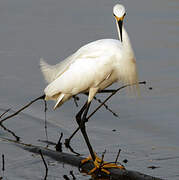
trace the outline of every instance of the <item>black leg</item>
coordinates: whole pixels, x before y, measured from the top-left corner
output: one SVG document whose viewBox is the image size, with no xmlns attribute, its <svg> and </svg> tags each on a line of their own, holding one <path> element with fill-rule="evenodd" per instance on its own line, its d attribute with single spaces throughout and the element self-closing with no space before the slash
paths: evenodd
<svg viewBox="0 0 179 180">
<path fill-rule="evenodd" d="M 96 158 L 92 147 L 90 143 L 89 139 L 86 132 L 85 121 L 86 123 L 86 118 L 90 105 L 90 103 L 85 103 L 85 104 L 77 115 L 76 118 L 76 120 L 79 126 L 83 136 L 88 147 L 90 153 L 93 160 L 94 161 L 95 161 L 95 157 Z M 83 113 L 83 117 L 82 115 Z"/>
<path fill-rule="evenodd" d="M 87 102 L 86 102 L 77 114 L 76 116 L 76 120 L 79 119 L 81 119 L 82 115 L 85 110 L 87 106 Z"/>
<path fill-rule="evenodd" d="M 122 89 L 126 88 L 127 87 L 132 85 L 129 84 L 127 84 L 123 86 L 118 88 L 119 89 L 113 90 L 114 89 L 102 90 L 97 93 L 112 93 L 96 108 L 86 119 L 85 117 L 85 121 L 86 121 L 94 115 L 98 109 L 99 109 L 104 105 L 105 105 L 106 102 L 119 91 Z M 66 144 L 69 145 L 70 143 L 70 141 L 73 137 L 78 131 L 80 128 L 79 126 L 75 131 L 69 138 L 65 140 L 65 146 Z M 76 118 L 77 119 L 78 114 L 80 118 L 80 116 L 81 116 L 84 110 L 83 108 L 87 107 L 86 106 L 86 104 L 85 104 L 77 115 Z M 146 81 L 141 81 L 143 82 L 139 82 L 139 84 L 146 84 Z M 87 93 L 84 94 L 88 95 Z M 67 146 L 66 146 L 67 148 L 69 147 Z"/>
<path fill-rule="evenodd" d="M 80 120 L 83 113 L 86 108 L 87 104 L 86 102 L 84 105 L 77 114 L 76 116 L 76 120 L 79 119 L 79 121 L 78 125 L 80 125 L 79 126 L 73 133 L 69 138 L 65 139 L 65 143 L 64 143 L 67 149 L 68 147 L 71 151 L 72 152 L 78 155 L 81 155 L 75 151 L 74 150 L 70 145 L 70 142 L 74 135 L 78 132 L 80 128 L 81 120 Z"/>
<path fill-rule="evenodd" d="M 78 153 L 74 151 L 70 145 L 70 142 L 73 137 L 80 129 L 80 127 L 78 127 L 72 134 L 69 138 L 65 139 L 65 144 L 66 148 L 68 148 L 74 153 L 78 155 L 80 155 Z M 79 118 L 80 119 L 82 115 L 82 114 L 84 111 L 86 107 L 86 102 L 85 104 L 81 109 L 76 116 L 76 118 Z M 109 89 L 108 89 L 106 90 L 102 90 L 97 93 L 112 93 L 117 90 Z M 88 93 L 84 93 L 87 95 L 88 95 Z M 106 107 L 105 103 L 104 106 Z M 88 119 L 84 120 L 87 121 L 87 120 Z"/>
</svg>

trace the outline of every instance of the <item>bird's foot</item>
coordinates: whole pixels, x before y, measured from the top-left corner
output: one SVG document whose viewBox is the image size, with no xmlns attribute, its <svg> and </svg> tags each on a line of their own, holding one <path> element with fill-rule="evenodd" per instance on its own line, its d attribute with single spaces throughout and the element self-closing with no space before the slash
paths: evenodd
<svg viewBox="0 0 179 180">
<path fill-rule="evenodd" d="M 123 165 L 119 165 L 116 163 L 112 163 L 104 161 L 97 156 L 95 152 L 95 161 L 92 160 L 91 156 L 89 156 L 85 159 L 82 160 L 80 166 L 80 167 L 84 166 L 82 165 L 90 161 L 93 161 L 94 167 L 94 168 L 89 171 L 88 174 L 91 175 L 95 174 L 95 173 L 99 174 L 101 172 L 106 173 L 104 174 L 110 175 L 110 171 L 107 169 L 114 168 L 119 168 L 125 170 L 125 167 Z"/>
</svg>

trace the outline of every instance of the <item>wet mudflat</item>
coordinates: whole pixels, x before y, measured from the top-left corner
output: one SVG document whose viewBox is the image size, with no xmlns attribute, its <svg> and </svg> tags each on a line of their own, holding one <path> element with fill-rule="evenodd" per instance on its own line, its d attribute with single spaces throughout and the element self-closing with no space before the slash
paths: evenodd
<svg viewBox="0 0 179 180">
<path fill-rule="evenodd" d="M 105 160 L 114 160 L 119 149 L 121 149 L 120 160 L 128 159 L 126 168 L 139 171 L 153 176 L 175 180 L 179 179 L 179 133 L 178 129 L 179 125 L 179 85 L 179 60 L 178 50 L 179 46 L 179 27 L 178 14 L 179 2 L 172 0 L 155 0 L 147 1 L 137 0 L 133 1 L 124 1 L 127 11 L 125 22 L 136 56 L 140 80 L 145 80 L 149 83 L 141 88 L 141 98 L 127 96 L 124 89 L 107 103 L 112 110 L 120 115 L 118 119 L 103 108 L 89 121 L 87 127 L 89 136 L 96 152 L 100 155 L 106 148 Z M 0 111 L 4 112 L 8 107 L 15 111 L 32 99 L 41 95 L 45 86 L 39 67 L 39 60 L 42 56 L 49 64 L 54 64 L 62 60 L 83 45 L 91 41 L 104 38 L 117 38 L 115 23 L 112 14 L 112 7 L 117 1 L 98 0 L 100 1 L 83 1 L 33 0 L 29 1 L 19 0 L 0 0 L 0 7 L 0 101 Z M 34 155 L 0 139 L 0 153 L 5 155 L 5 166 L 4 179 L 22 180 L 27 179 L 42 179 L 45 173 L 45 169 L 40 156 Z M 37 102 L 19 115 L 7 121 L 5 125 L 15 132 L 25 142 L 45 146 L 40 140 L 45 140 L 44 121 L 44 102 Z M 56 111 L 52 110 L 53 102 L 48 102 L 47 122 L 48 128 L 48 137 L 50 141 L 57 142 L 62 131 L 66 139 L 76 127 L 74 116 L 79 110 L 72 100 Z M 72 169 L 77 179 L 89 179 L 90 177 L 79 173 L 78 169 L 65 164 L 58 163 L 46 157 L 49 168 L 48 180 L 63 179 L 64 174 L 68 175 Z M 74 149 L 85 156 L 89 153 L 80 133 L 71 141 Z M 8 133 L 0 129 L 0 138 L 13 138 Z M 84 103 L 86 96 L 80 96 L 80 106 Z M 105 95 L 98 95 L 103 100 Z M 153 166 L 158 167 L 154 169 L 148 168 Z M 4 176 L 1 169 L 0 176 Z M 94 106 L 98 105 L 95 101 Z"/>
</svg>

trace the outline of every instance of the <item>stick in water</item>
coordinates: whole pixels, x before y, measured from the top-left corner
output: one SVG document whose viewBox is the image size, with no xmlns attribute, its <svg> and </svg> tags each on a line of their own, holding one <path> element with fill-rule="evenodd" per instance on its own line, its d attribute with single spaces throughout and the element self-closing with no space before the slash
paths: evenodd
<svg viewBox="0 0 179 180">
<path fill-rule="evenodd" d="M 20 109 L 14 113 L 6 117 L 0 121 L 0 125 L 1 124 L 8 119 L 18 114 L 25 109 L 35 102 L 41 99 L 43 99 L 44 101 L 45 95 L 43 95 L 33 100 L 26 105 L 24 106 Z"/>
<path fill-rule="evenodd" d="M 39 153 L 43 161 L 46 171 L 45 175 L 44 180 L 46 180 L 48 175 L 48 167 L 46 162 L 44 158 L 41 150 L 39 150 Z"/>
</svg>

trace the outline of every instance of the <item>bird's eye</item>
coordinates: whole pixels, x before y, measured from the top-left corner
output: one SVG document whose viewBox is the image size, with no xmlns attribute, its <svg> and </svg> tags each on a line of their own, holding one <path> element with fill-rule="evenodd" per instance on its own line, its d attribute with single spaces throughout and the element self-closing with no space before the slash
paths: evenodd
<svg viewBox="0 0 179 180">
<path fill-rule="evenodd" d="M 115 16 L 115 14 L 113 13 L 114 18 Z"/>
<path fill-rule="evenodd" d="M 123 15 L 126 16 L 126 13 Z"/>
</svg>

